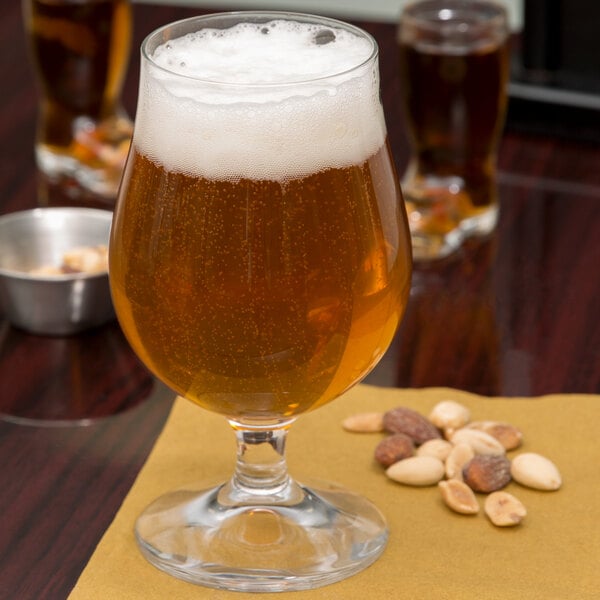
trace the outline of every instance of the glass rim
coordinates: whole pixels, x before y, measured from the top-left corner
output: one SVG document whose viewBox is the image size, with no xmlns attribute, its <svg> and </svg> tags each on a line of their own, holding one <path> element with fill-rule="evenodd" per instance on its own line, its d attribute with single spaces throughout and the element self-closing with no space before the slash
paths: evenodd
<svg viewBox="0 0 600 600">
<path fill-rule="evenodd" d="M 481 12 L 481 18 L 470 26 L 471 31 L 504 28 L 508 32 L 508 10 L 504 5 L 495 0 L 446 0 L 442 3 L 438 0 L 409 0 L 400 14 L 400 28 L 404 25 L 415 27 L 432 32 L 436 32 L 443 28 L 449 28 L 453 25 L 452 18 L 429 18 L 426 14 L 438 14 L 444 11 L 454 12 L 463 11 L 472 11 L 481 8 L 487 10 L 489 14 Z M 457 25 L 456 30 L 461 31 Z"/>
<path fill-rule="evenodd" d="M 302 12 L 270 10 L 241 10 L 210 13 L 186 18 L 165 24 L 149 33 L 142 42 L 140 49 L 142 58 L 154 67 L 165 73 L 200 84 L 235 89 L 249 89 L 264 90 L 312 84 L 340 77 L 361 69 L 378 58 L 379 48 L 376 40 L 371 34 L 356 25 L 334 18 Z M 190 29 L 172 37 L 164 35 L 172 29 L 195 23 L 206 23 L 230 20 L 232 26 L 241 22 L 245 18 L 253 19 L 258 23 L 279 19 L 295 20 L 300 22 L 318 24 L 329 26 L 334 29 L 343 29 L 359 36 L 369 41 L 371 45 L 371 52 L 367 58 L 350 67 L 323 75 L 282 82 L 233 82 L 184 74 L 158 64 L 153 60 L 152 53 L 160 44 L 200 29 Z M 151 51 L 148 47 L 155 43 Z"/>
</svg>

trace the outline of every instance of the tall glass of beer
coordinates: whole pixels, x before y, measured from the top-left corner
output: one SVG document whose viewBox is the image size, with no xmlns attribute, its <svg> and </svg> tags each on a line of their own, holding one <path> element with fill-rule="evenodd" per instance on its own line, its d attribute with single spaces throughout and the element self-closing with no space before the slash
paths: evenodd
<svg viewBox="0 0 600 600">
<path fill-rule="evenodd" d="M 40 95 L 35 150 L 39 176 L 40 204 L 71 204 L 113 208 L 130 143 L 133 126 L 121 103 L 122 86 L 129 60 L 132 29 L 132 12 L 130 0 L 22 0 L 24 20 Z"/>
<path fill-rule="evenodd" d="M 135 536 L 148 561 L 179 578 L 213 587 L 247 591 L 277 591 L 313 588 L 345 578 L 372 563 L 384 549 L 388 531 L 383 516 L 368 500 L 330 484 L 315 488 L 289 478 L 284 457 L 285 434 L 297 416 L 339 397 L 371 370 L 386 350 L 403 315 L 410 286 L 411 246 L 404 206 L 391 158 L 379 93 L 378 56 L 375 40 L 361 30 L 333 19 L 291 13 L 243 12 L 196 17 L 154 31 L 143 43 L 140 88 L 133 141 L 115 211 L 110 246 L 110 275 L 115 308 L 126 336 L 147 367 L 180 395 L 201 407 L 225 415 L 238 439 L 237 465 L 231 479 L 215 488 L 178 491 L 156 500 L 137 520 Z"/>
<path fill-rule="evenodd" d="M 509 58 L 507 13 L 504 6 L 491 0 L 417 0 L 406 5 L 401 16 L 398 34 L 401 90 L 412 148 L 412 157 L 402 182 L 412 234 L 415 260 L 444 257 L 458 248 L 465 238 L 472 235 L 486 235 L 495 227 L 498 210 L 496 179 L 496 156 L 506 110 Z"/>
</svg>

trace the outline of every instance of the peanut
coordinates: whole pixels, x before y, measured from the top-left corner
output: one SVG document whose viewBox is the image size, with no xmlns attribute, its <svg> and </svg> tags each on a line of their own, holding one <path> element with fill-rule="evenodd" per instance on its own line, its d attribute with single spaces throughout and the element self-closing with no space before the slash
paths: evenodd
<svg viewBox="0 0 600 600">
<path fill-rule="evenodd" d="M 493 437 L 487 433 L 473 429 L 462 428 L 454 432 L 450 441 L 454 444 L 461 442 L 469 444 L 476 454 L 501 455 L 505 454 L 505 450 L 501 443 Z"/>
<path fill-rule="evenodd" d="M 358 433 L 375 433 L 383 431 L 383 413 L 379 412 L 366 412 L 364 413 L 359 413 L 348 416 L 342 422 L 342 427 L 348 431 Z"/>
<path fill-rule="evenodd" d="M 446 505 L 453 510 L 461 514 L 477 514 L 479 511 L 479 505 L 473 491 L 463 482 L 456 479 L 445 481 L 440 481 L 438 484 L 443 499 Z"/>
<path fill-rule="evenodd" d="M 497 526 L 501 527 L 518 525 L 523 520 L 527 513 L 525 506 L 513 495 L 503 491 L 496 491 L 488 495 L 484 503 L 484 511 L 492 523 Z"/>
<path fill-rule="evenodd" d="M 470 412 L 468 408 L 457 402 L 450 400 L 446 400 L 438 403 L 434 406 L 429 415 L 429 419 L 437 428 L 444 429 L 450 428 L 457 429 L 462 427 L 470 421 Z"/>
<path fill-rule="evenodd" d="M 415 486 L 428 486 L 437 484 L 444 475 L 444 465 L 439 459 L 428 456 L 414 456 L 395 463 L 386 469 L 386 475 L 391 479 L 399 483 Z"/>
<path fill-rule="evenodd" d="M 534 489 L 552 491 L 559 489 L 562 484 L 562 479 L 559 471 L 552 461 L 539 454 L 530 452 L 517 455 L 512 461 L 511 468 L 511 474 L 514 480 L 523 485 Z"/>
<path fill-rule="evenodd" d="M 416 454 L 419 456 L 432 456 L 444 462 L 447 458 L 453 447 L 451 443 L 445 440 L 439 439 L 432 439 L 425 442 L 417 449 Z"/>
<path fill-rule="evenodd" d="M 454 479 L 463 480 L 462 469 L 475 455 L 471 445 L 464 443 L 457 443 L 451 450 L 445 462 L 445 472 L 447 480 Z"/>
<path fill-rule="evenodd" d="M 523 435 L 520 429 L 508 423 L 493 421 L 475 421 L 464 426 L 469 429 L 474 429 L 487 433 L 499 441 L 507 451 L 518 448 L 522 443 Z"/>
</svg>

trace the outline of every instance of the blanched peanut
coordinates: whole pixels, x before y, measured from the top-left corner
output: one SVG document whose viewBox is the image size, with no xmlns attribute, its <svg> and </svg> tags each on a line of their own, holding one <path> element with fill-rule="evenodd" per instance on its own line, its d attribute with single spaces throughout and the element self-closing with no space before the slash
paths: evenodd
<svg viewBox="0 0 600 600">
<path fill-rule="evenodd" d="M 470 412 L 468 408 L 457 402 L 450 400 L 446 400 L 438 403 L 434 406 L 429 415 L 429 420 L 437 427 L 441 429 L 449 429 L 447 428 L 457 429 L 462 427 L 470 421 Z"/>
<path fill-rule="evenodd" d="M 427 441 L 418 448 L 416 452 L 417 456 L 432 456 L 444 462 L 447 458 L 453 447 L 451 443 L 446 440 L 440 439 L 432 439 Z"/>
<path fill-rule="evenodd" d="M 453 510 L 461 514 L 477 514 L 479 511 L 479 505 L 473 491 L 463 482 L 456 479 L 441 481 L 438 484 L 443 499 L 446 505 Z"/>
<path fill-rule="evenodd" d="M 454 432 L 450 440 L 454 445 L 462 442 L 470 445 L 476 454 L 481 454 L 500 455 L 505 454 L 505 450 L 501 443 L 493 437 L 485 432 L 472 429 L 463 428 Z"/>
<path fill-rule="evenodd" d="M 428 456 L 414 456 L 397 462 L 389 467 L 386 471 L 386 475 L 394 481 L 408 485 L 417 486 L 428 486 L 437 484 L 444 477 L 444 465 L 439 459 Z"/>
<path fill-rule="evenodd" d="M 562 484 L 562 479 L 557 467 L 547 458 L 539 454 L 530 452 L 521 454 L 517 456 L 512 460 L 511 469 L 511 474 L 514 480 L 521 484 L 534 489 L 549 491 L 553 491 L 559 489 Z"/>
<path fill-rule="evenodd" d="M 484 511 L 493 524 L 500 527 L 513 526 L 517 525 L 522 522 L 527 513 L 525 506 L 513 495 L 503 491 L 498 491 L 490 494 L 486 499 L 484 505 Z"/>
<path fill-rule="evenodd" d="M 345 430 L 358 433 L 375 433 L 383 431 L 383 413 L 379 412 L 366 412 L 364 413 L 358 413 L 349 416 L 342 421 L 342 426 Z"/>
<path fill-rule="evenodd" d="M 473 458 L 475 454 L 471 446 L 465 443 L 457 443 L 451 450 L 445 462 L 445 472 L 447 480 L 454 479 L 463 480 L 463 476 L 462 471 L 464 466 Z"/>
</svg>

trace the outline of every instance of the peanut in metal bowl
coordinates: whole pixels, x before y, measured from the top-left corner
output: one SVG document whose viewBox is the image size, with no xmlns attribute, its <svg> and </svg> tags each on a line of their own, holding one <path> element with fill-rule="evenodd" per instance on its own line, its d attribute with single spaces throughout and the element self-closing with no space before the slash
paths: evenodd
<svg viewBox="0 0 600 600">
<path fill-rule="evenodd" d="M 108 246 L 112 216 L 112 212 L 98 209 L 66 207 L 54 208 L 39 208 L 6 214 L 0 217 L 0 302 L 5 318 L 13 325 L 34 334 L 59 336 L 74 334 L 106 323 L 115 318 L 109 286 L 108 271 L 49 274 L 40 273 L 39 269 L 49 265 L 60 264 L 63 256 L 75 247 Z"/>
</svg>

